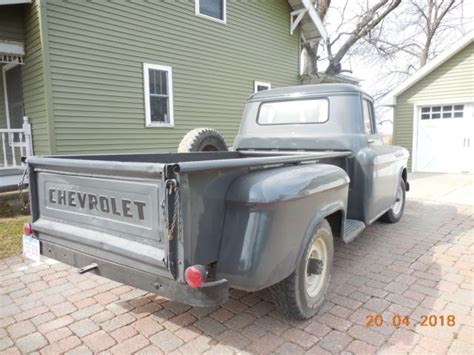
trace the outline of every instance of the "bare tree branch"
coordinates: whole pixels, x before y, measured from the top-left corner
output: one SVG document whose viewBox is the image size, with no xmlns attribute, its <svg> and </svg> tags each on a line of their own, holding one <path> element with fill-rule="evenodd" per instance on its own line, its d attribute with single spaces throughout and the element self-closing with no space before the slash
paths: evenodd
<svg viewBox="0 0 474 355">
<path fill-rule="evenodd" d="M 389 2 L 388 0 L 380 0 L 371 7 L 368 10 L 361 18 L 354 29 L 344 43 L 337 51 L 333 58 L 330 59 L 330 64 L 326 70 L 326 74 L 336 74 L 340 72 L 341 68 L 341 62 L 343 58 L 348 52 L 351 47 L 362 38 L 368 34 L 373 29 L 391 12 L 401 4 L 401 0 L 393 0 Z M 330 49 L 336 41 L 332 41 L 332 45 L 329 46 Z M 339 39 L 340 35 L 336 37 Z M 377 11 L 381 10 L 380 13 Z"/>
</svg>

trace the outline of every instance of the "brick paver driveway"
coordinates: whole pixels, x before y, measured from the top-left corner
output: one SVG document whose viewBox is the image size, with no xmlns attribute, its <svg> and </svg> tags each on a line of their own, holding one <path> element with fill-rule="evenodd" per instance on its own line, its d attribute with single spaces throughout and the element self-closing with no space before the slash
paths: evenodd
<svg viewBox="0 0 474 355">
<path fill-rule="evenodd" d="M 306 322 L 289 321 L 275 311 L 267 292 L 249 293 L 233 291 L 229 302 L 221 307 L 203 309 L 186 306 L 92 275 L 78 275 L 75 269 L 50 260 L 34 263 L 15 256 L 0 261 L 0 352 L 11 353 L 27 352 L 84 354 L 101 352 L 122 354 L 135 352 L 152 354 L 166 352 L 189 354 L 200 352 L 222 354 L 236 352 L 260 353 L 271 352 L 296 354 L 305 352 L 322 354 L 342 351 L 365 354 L 380 351 L 386 353 L 414 352 L 419 353 L 472 353 L 474 341 L 473 281 L 473 207 L 456 202 L 473 201 L 465 196 L 472 192 L 472 180 L 466 177 L 436 176 L 414 176 L 411 196 L 403 220 L 394 226 L 377 223 L 366 230 L 362 236 L 349 245 L 336 242 L 336 261 L 326 302 L 319 315 Z M 383 315 L 384 325 L 367 328 L 367 315 Z M 397 328 L 390 324 L 395 315 L 409 316 L 410 323 Z M 421 326 L 420 321 L 423 316 L 435 316 L 428 319 L 427 326 Z M 447 326 L 449 314 L 455 317 L 453 326 Z"/>
</svg>

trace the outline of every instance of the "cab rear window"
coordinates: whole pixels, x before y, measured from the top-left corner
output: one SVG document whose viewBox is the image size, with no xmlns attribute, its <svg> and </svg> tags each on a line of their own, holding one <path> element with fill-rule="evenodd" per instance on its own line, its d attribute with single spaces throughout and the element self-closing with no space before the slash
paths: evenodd
<svg viewBox="0 0 474 355">
<path fill-rule="evenodd" d="M 303 100 L 279 101 L 261 103 L 257 119 L 257 123 L 261 125 L 281 125 L 325 123 L 329 117 L 329 104 L 327 99 L 301 99 Z"/>
</svg>

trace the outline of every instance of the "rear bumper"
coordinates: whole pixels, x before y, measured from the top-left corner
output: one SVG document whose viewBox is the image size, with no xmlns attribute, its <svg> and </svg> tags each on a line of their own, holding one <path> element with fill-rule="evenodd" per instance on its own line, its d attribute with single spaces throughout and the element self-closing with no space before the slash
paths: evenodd
<svg viewBox="0 0 474 355">
<path fill-rule="evenodd" d="M 205 283 L 202 287 L 194 289 L 186 285 L 167 278 L 114 263 L 69 249 L 59 245 L 41 240 L 41 254 L 69 265 L 79 268 L 95 263 L 97 267 L 89 271 L 87 271 L 121 283 L 142 289 L 146 291 L 156 293 L 169 299 L 194 306 L 203 307 L 213 306 L 225 303 L 228 299 L 228 281 L 224 279 L 212 282 Z"/>
</svg>

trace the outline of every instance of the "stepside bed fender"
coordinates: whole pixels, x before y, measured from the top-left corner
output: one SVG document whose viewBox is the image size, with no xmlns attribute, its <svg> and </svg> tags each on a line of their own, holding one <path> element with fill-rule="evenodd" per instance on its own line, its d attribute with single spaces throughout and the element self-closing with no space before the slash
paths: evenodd
<svg viewBox="0 0 474 355">
<path fill-rule="evenodd" d="M 231 183 L 226 194 L 226 208 L 224 226 L 220 246 L 216 274 L 218 279 L 223 278 L 227 279 L 231 287 L 252 291 L 265 288 L 282 280 L 293 272 L 310 235 L 319 221 L 338 210 L 345 216 L 347 203 L 349 179 L 345 171 L 335 165 L 317 164 L 270 168 L 254 171 L 239 177 Z"/>
</svg>

